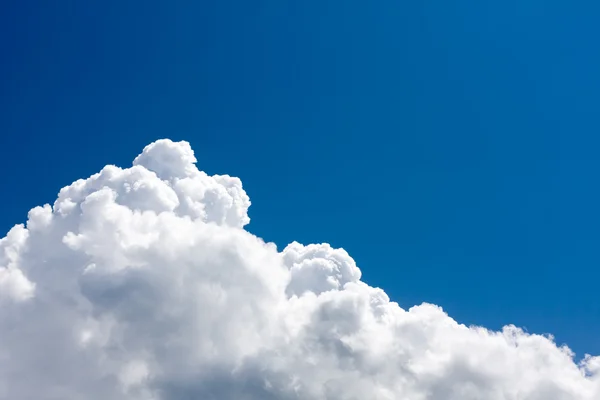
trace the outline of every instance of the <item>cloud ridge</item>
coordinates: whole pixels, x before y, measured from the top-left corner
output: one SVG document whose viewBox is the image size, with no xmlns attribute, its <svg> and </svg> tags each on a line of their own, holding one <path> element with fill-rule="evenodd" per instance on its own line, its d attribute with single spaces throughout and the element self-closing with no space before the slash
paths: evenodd
<svg viewBox="0 0 600 400">
<path fill-rule="evenodd" d="M 431 400 L 600 400 L 600 357 L 587 356 L 577 364 L 569 348 L 555 345 L 551 337 L 527 333 L 512 325 L 497 331 L 460 325 L 436 305 L 422 304 L 404 311 L 382 291 L 361 281 L 361 271 L 347 252 L 324 244 L 290 244 L 281 251 L 246 230 L 250 201 L 239 179 L 225 175 L 210 176 L 199 170 L 190 144 L 163 139 L 146 146 L 128 169 L 107 165 L 100 172 L 61 189 L 55 202 L 30 210 L 26 225 L 15 225 L 0 242 L 0 399 L 22 400 L 81 399 L 181 400 L 186 399 Z"/>
</svg>

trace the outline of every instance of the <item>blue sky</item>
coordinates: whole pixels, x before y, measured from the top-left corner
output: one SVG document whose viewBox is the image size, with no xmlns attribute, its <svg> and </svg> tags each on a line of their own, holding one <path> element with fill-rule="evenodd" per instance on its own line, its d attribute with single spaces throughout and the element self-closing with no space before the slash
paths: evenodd
<svg viewBox="0 0 600 400">
<path fill-rule="evenodd" d="M 600 274 L 599 148 L 600 58 L 598 47 L 600 7 L 595 2 L 521 1 L 486 2 L 448 1 L 377 1 L 229 2 L 102 2 L 96 5 L 80 2 L 13 2 L 0 12 L 0 133 L 0 166 L 1 170 L 0 227 L 5 233 L 13 224 L 23 222 L 30 207 L 52 201 L 60 188 L 111 163 L 126 167 L 145 145 L 161 137 L 189 140 L 204 171 L 240 176 L 252 200 L 250 231 L 283 247 L 288 241 L 328 242 L 345 248 L 356 259 L 368 284 L 379 286 L 404 307 L 426 301 L 440 305 L 460 322 L 495 328 L 511 322 L 537 333 L 549 332 L 579 353 L 599 354 L 600 304 L 596 290 Z"/>
</svg>

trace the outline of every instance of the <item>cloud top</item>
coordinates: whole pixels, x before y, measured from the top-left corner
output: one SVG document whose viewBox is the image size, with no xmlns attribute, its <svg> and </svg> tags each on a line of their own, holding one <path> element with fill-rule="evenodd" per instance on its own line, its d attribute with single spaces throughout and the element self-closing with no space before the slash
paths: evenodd
<svg viewBox="0 0 600 400">
<path fill-rule="evenodd" d="M 596 400 L 600 398 L 600 358 L 590 356 L 576 364 L 569 348 L 559 347 L 548 337 L 527 333 L 511 325 L 497 332 L 459 324 L 434 305 L 423 304 L 404 311 L 385 294 L 361 281 L 361 271 L 347 252 L 324 244 L 302 245 L 294 242 L 281 251 L 245 230 L 250 202 L 239 179 L 224 175 L 209 176 L 198 169 L 189 143 L 160 140 L 147 146 L 128 169 L 106 166 L 101 172 L 62 188 L 55 203 L 30 210 L 26 226 L 17 224 L 0 243 L 0 400 L 101 399 L 165 400 L 202 399 L 415 400 Z"/>
</svg>

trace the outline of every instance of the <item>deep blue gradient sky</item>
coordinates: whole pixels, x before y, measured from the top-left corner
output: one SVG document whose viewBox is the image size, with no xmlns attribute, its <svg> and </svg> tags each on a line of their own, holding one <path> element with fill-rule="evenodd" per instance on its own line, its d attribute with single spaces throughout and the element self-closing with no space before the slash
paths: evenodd
<svg viewBox="0 0 600 400">
<path fill-rule="evenodd" d="M 599 158 L 600 54 L 600 3 L 590 1 L 568 2 L 550 0 L 466 1 L 228 1 L 5 2 L 0 10 L 0 228 L 5 233 L 13 224 L 23 222 L 30 207 L 52 201 L 60 188 L 111 163 L 126 167 L 148 142 L 164 137 L 189 140 L 204 171 L 240 176 L 252 200 L 250 230 L 281 247 L 290 241 L 327 242 L 346 248 L 357 261 L 368 284 L 381 287 L 404 308 L 425 301 L 439 304 L 460 322 L 495 328 L 511 322 L 537 333 L 549 332 L 578 352 L 600 354 L 600 221 Z"/>
</svg>

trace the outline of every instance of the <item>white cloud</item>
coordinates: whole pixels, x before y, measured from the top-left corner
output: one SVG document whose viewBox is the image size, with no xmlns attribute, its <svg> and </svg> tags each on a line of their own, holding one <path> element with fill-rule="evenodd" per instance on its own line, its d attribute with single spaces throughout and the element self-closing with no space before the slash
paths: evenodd
<svg viewBox="0 0 600 400">
<path fill-rule="evenodd" d="M 21 252 L 27 241 L 29 232 L 21 225 L 16 225 L 8 234 L 5 238 L 0 239 L 0 300 L 24 301 L 32 297 L 35 289 L 35 285 L 25 277 L 19 265 Z"/>
<path fill-rule="evenodd" d="M 196 169 L 194 155 L 188 143 L 160 140 L 146 147 L 130 169 L 107 166 L 99 173 L 62 189 L 54 205 L 32 209 L 26 227 L 17 224 L 0 243 L 0 399 L 20 400 L 85 399 L 181 400 L 185 399 L 314 400 L 386 399 L 435 400 L 600 400 L 600 358 L 589 357 L 577 365 L 568 349 L 557 347 L 550 338 L 528 334 L 511 325 L 498 332 L 458 324 L 435 305 L 424 304 L 404 311 L 383 292 L 360 281 L 361 273 L 347 252 L 325 245 L 291 244 L 281 252 L 243 229 L 249 221 L 247 213 L 250 202 L 238 178 L 208 175 Z"/>
</svg>

